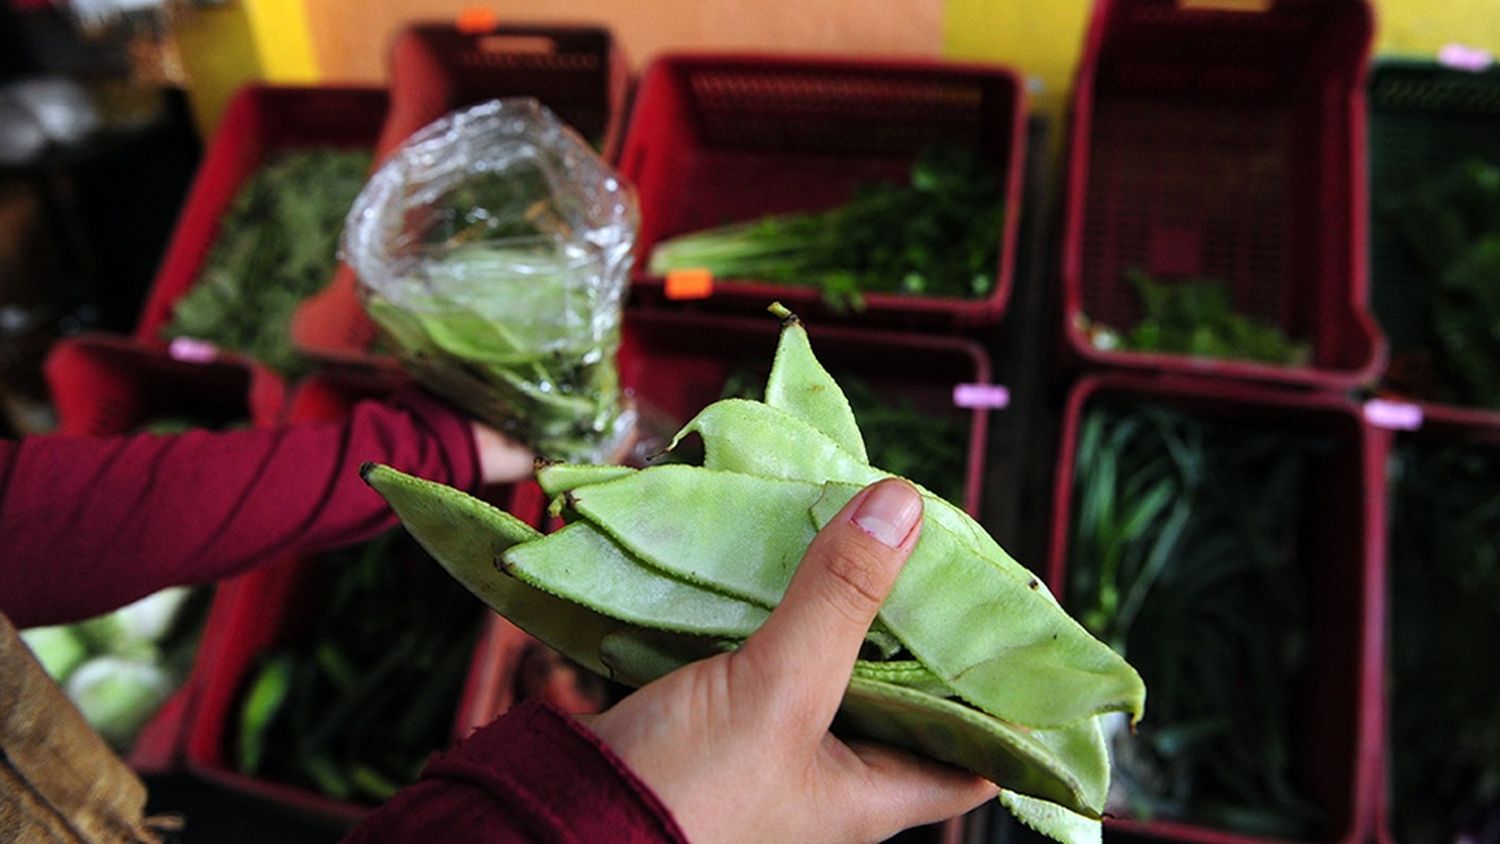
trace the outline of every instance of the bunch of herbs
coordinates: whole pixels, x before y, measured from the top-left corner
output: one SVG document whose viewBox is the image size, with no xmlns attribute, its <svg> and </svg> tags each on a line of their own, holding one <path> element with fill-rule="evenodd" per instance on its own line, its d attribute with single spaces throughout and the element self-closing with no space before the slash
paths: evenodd
<svg viewBox="0 0 1500 844">
<path fill-rule="evenodd" d="M 984 298 L 994 289 L 1004 208 L 999 174 L 971 148 L 932 146 L 921 151 L 912 166 L 907 183 L 877 182 L 859 186 L 850 202 L 828 210 L 782 214 L 672 237 L 655 244 L 648 270 L 661 276 L 674 269 L 702 268 L 723 279 L 755 280 L 818 288 L 832 308 L 862 310 L 864 294 L 874 292 L 950 298 Z"/>
<path fill-rule="evenodd" d="M 338 238 L 346 216 L 372 162 L 369 151 L 311 149 L 282 153 L 269 159 L 241 188 L 221 222 L 217 236 L 194 286 L 175 304 L 170 322 L 163 331 L 169 337 L 187 337 L 210 341 L 221 348 L 245 354 L 288 376 L 307 372 L 310 363 L 294 349 L 290 339 L 290 319 L 298 304 L 327 285 L 336 269 Z"/>
</svg>

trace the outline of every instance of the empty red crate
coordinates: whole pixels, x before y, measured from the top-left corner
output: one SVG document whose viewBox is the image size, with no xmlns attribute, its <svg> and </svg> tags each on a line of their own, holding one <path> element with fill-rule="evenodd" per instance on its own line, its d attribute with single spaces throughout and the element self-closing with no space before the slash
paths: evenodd
<svg viewBox="0 0 1500 844">
<path fill-rule="evenodd" d="M 723 317 L 666 310 L 634 309 L 628 311 L 619 362 L 621 382 L 646 410 L 647 422 L 667 438 L 706 406 L 722 397 L 727 377 L 738 372 L 769 374 L 779 331 L 777 320 Z M 809 329 L 813 350 L 822 364 L 836 375 L 850 372 L 868 383 L 883 401 L 906 402 L 937 419 L 951 419 L 961 424 L 966 467 L 959 504 L 975 516 L 979 513 L 988 427 L 987 410 L 959 408 L 953 402 L 955 385 L 990 382 L 989 360 L 979 345 L 964 340 L 814 324 Z"/>
<path fill-rule="evenodd" d="M 185 765 L 197 775 L 323 825 L 348 826 L 369 812 L 369 806 L 332 798 L 300 786 L 247 775 L 235 769 L 230 752 L 239 704 L 259 655 L 289 643 L 310 629 L 328 585 L 317 555 L 292 556 L 261 567 L 221 585 L 211 610 L 194 674 L 200 692 L 185 741 Z M 479 635 L 468 665 L 469 678 L 450 711 L 453 739 L 460 738 L 493 717 L 506 701 L 505 690 L 510 680 L 497 672 L 494 664 L 517 659 L 512 652 L 519 646 L 511 632 L 476 603 L 474 616 Z M 356 401 L 385 394 L 391 385 L 374 385 L 356 389 L 316 376 L 301 384 L 289 404 L 290 422 L 327 422 L 345 418 Z M 496 490 L 507 510 L 532 524 L 539 524 L 545 503 L 538 487 L 531 482 Z M 412 566 L 431 566 L 430 576 L 447 577 L 436 565 L 424 558 L 410 560 Z"/>
<path fill-rule="evenodd" d="M 1412 625 L 1428 619 L 1413 619 L 1402 616 L 1402 598 L 1398 590 L 1402 566 L 1419 568 L 1425 581 L 1433 566 L 1430 558 L 1402 559 L 1394 534 L 1387 538 L 1388 556 L 1381 571 L 1384 601 L 1378 630 L 1385 636 L 1382 687 L 1391 691 L 1382 697 L 1381 770 L 1377 787 L 1375 840 L 1387 844 L 1402 840 L 1394 824 L 1397 807 L 1414 798 L 1398 794 L 1395 775 L 1398 756 L 1411 750 L 1400 743 L 1391 724 L 1396 704 L 1402 697 L 1395 660 L 1402 637 L 1423 632 Z M 1380 502 L 1383 507 L 1394 508 L 1397 504 L 1396 487 L 1398 480 L 1395 455 L 1398 449 L 1415 448 L 1425 450 L 1449 446 L 1480 448 L 1500 456 L 1500 425 L 1465 413 L 1442 413 L 1457 409 L 1428 405 L 1428 411 L 1437 411 L 1421 418 L 1419 427 L 1396 431 L 1383 431 L 1380 437 L 1385 495 Z M 1456 747 L 1469 741 L 1468 737 L 1448 724 L 1433 724 L 1428 747 L 1446 742 Z M 1423 696 L 1452 696 L 1454 689 L 1425 684 L 1412 694 Z M 1454 615 L 1443 619 L 1457 621 L 1459 602 L 1474 602 L 1474 595 L 1454 595 Z M 1393 532 L 1401 517 L 1392 509 L 1382 520 Z M 1478 506 L 1478 502 L 1443 503 L 1444 509 L 1460 515 L 1454 504 L 1468 504 Z M 1482 579 L 1481 568 L 1475 568 L 1476 583 Z M 1480 549 L 1475 549 L 1474 561 L 1479 565 Z M 1475 676 L 1484 676 L 1482 669 Z"/>
<path fill-rule="evenodd" d="M 1025 100 L 1017 75 L 1004 67 L 923 62 L 765 56 L 675 55 L 655 60 L 641 79 L 620 159 L 620 172 L 638 188 L 641 215 L 634 274 L 635 293 L 661 297 L 663 280 L 644 271 L 655 243 L 671 236 L 773 213 L 824 209 L 847 201 L 859 185 L 878 180 L 904 181 L 917 152 L 934 143 L 972 147 L 998 171 L 1005 207 L 994 290 L 982 301 L 869 293 L 862 319 L 872 324 L 972 328 L 997 324 L 1009 299 L 1021 194 Z M 819 291 L 749 280 L 718 280 L 703 307 L 759 311 L 776 298 L 807 316 L 828 316 Z"/>
<path fill-rule="evenodd" d="M 192 421 L 208 426 L 242 423 L 263 427 L 274 423 L 282 406 L 282 382 L 262 369 L 229 362 L 202 365 L 173 360 L 158 349 L 145 347 L 127 338 L 105 335 L 86 335 L 62 340 L 50 351 L 44 370 L 58 418 L 58 433 L 73 436 L 109 436 L 129 434 L 152 422 L 166 418 Z M 197 690 L 191 676 L 142 729 L 128 755 L 128 762 L 137 770 L 153 773 L 171 769 L 178 762 L 186 720 Z"/>
<path fill-rule="evenodd" d="M 197 281 L 201 268 L 218 235 L 220 222 L 240 189 L 270 155 L 284 151 L 313 148 L 374 149 L 386 112 L 387 96 L 381 89 L 353 87 L 295 87 L 252 85 L 241 89 L 231 100 L 207 150 L 143 310 L 134 336 L 144 344 L 165 345 L 161 332 L 170 321 L 174 305 Z"/>
<path fill-rule="evenodd" d="M 623 56 L 607 29 L 596 27 L 509 25 L 485 32 L 467 33 L 447 24 L 416 24 L 399 33 L 391 48 L 391 108 L 376 148 L 378 158 L 387 155 L 413 133 L 451 111 L 490 99 L 517 96 L 535 97 L 610 158 L 618 145 L 628 78 Z M 356 276 L 350 267 L 342 265 L 331 286 L 299 307 L 292 326 L 293 342 L 307 354 L 333 364 L 390 367 L 393 361 L 369 354 L 376 334 L 356 296 Z"/>
<path fill-rule="evenodd" d="M 1137 373 L 1111 373 L 1087 377 L 1075 385 L 1068 397 L 1056 472 L 1048 582 L 1065 606 L 1072 608 L 1069 567 L 1074 515 L 1073 494 L 1081 425 L 1091 409 L 1103 405 L 1118 407 L 1163 406 L 1206 421 L 1312 435 L 1333 446 L 1315 454 L 1300 508 L 1295 565 L 1308 566 L 1307 662 L 1295 687 L 1289 747 L 1291 776 L 1326 817 L 1326 833 L 1313 840 L 1351 842 L 1369 839 L 1379 776 L 1378 754 L 1382 687 L 1381 658 L 1384 527 L 1380 485 L 1383 455 L 1377 431 L 1364 421 L 1359 406 L 1342 397 L 1304 393 L 1184 376 L 1148 376 Z M 1257 842 L 1269 839 L 1178 821 L 1149 821 L 1122 818 L 1106 820 L 1109 830 L 1147 838 L 1205 842 Z M 1148 700 L 1145 723 L 1151 723 L 1151 676 L 1146 676 Z"/>
<path fill-rule="evenodd" d="M 1373 23 L 1368 3 L 1319 0 L 1102 0 L 1096 5 L 1079 71 L 1070 136 L 1062 266 L 1067 343 L 1087 363 L 1167 371 L 1193 371 L 1332 389 L 1372 383 L 1385 363 L 1385 344 L 1369 312 L 1367 294 L 1364 77 Z M 1123 332 L 1133 328 L 1142 313 L 1125 273 L 1133 269 L 1163 278 L 1206 277 L 1224 282 L 1236 311 L 1272 323 L 1312 349 L 1309 365 L 1292 367 L 1099 349 L 1090 341 L 1090 322 Z"/>
</svg>

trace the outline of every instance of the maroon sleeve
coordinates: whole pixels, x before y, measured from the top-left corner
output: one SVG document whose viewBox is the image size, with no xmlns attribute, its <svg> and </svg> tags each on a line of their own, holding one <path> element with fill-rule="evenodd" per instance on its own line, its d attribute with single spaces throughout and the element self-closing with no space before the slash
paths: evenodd
<svg viewBox="0 0 1500 844">
<path fill-rule="evenodd" d="M 363 541 L 396 524 L 382 499 L 362 482 L 357 471 L 362 461 L 379 461 L 420 476 L 470 490 L 478 481 L 478 464 L 468 421 L 434 400 L 413 392 L 388 405 L 361 402 L 345 422 L 223 433 L 197 431 L 175 436 L 141 435 L 111 438 L 43 436 L 0 442 L 0 610 L 21 627 L 78 620 L 112 609 L 166 586 L 213 581 L 286 554 L 312 551 Z"/>
<path fill-rule="evenodd" d="M 567 716 L 534 698 L 476 732 L 453 750 L 429 763 L 418 783 L 401 791 L 368 818 L 345 839 L 345 844 L 422 841 L 549 842 L 619 842 L 625 844 L 687 841 L 666 808 L 598 738 Z"/>
</svg>

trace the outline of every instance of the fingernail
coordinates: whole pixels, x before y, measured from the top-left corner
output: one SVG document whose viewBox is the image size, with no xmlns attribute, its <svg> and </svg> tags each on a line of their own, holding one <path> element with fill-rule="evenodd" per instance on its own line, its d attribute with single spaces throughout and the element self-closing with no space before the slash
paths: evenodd
<svg viewBox="0 0 1500 844">
<path fill-rule="evenodd" d="M 893 548 L 899 547 L 915 527 L 921 515 L 922 503 L 919 495 L 910 485 L 897 481 L 880 482 L 868 492 L 853 515 L 853 521 L 868 534 L 886 546 Z"/>
</svg>

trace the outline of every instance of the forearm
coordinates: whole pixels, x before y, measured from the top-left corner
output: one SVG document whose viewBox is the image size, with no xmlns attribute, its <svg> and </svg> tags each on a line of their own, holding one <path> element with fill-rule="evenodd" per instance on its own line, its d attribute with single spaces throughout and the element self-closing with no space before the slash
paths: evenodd
<svg viewBox="0 0 1500 844">
<path fill-rule="evenodd" d="M 469 489 L 477 484 L 477 464 L 469 422 L 428 398 L 413 396 L 402 408 L 362 402 L 346 422 L 223 433 L 197 431 L 168 437 L 146 435 L 112 438 L 37 437 L 17 442 L 0 442 L 0 608 L 20 626 L 76 620 L 108 610 L 168 585 L 211 582 L 286 554 L 313 551 L 364 540 L 396 524 L 384 502 L 361 482 L 356 469 L 366 459 L 388 463 L 408 472 Z"/>
</svg>

